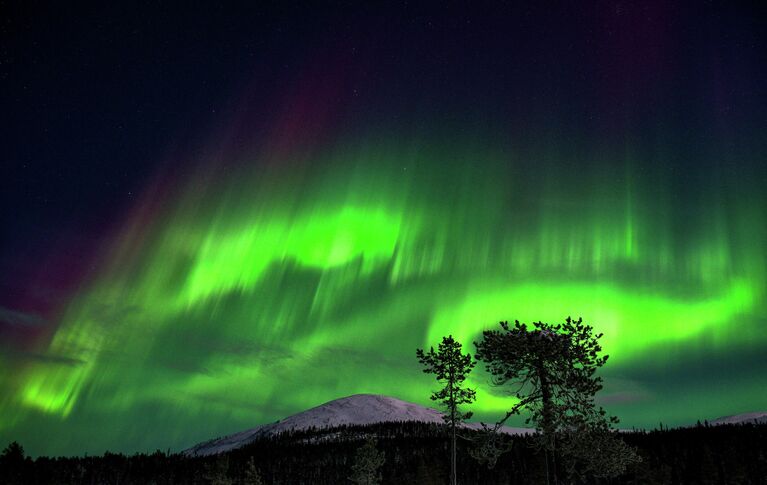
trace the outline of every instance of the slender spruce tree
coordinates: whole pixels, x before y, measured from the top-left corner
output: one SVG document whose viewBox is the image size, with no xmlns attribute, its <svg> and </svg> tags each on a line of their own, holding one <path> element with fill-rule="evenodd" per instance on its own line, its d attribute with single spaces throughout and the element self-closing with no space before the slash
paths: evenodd
<svg viewBox="0 0 767 485">
<path fill-rule="evenodd" d="M 248 460 L 245 468 L 244 475 L 242 479 L 242 485 L 263 485 L 264 482 L 258 469 L 255 464 L 254 456 L 250 456 Z"/>
<path fill-rule="evenodd" d="M 450 481 L 451 485 L 457 485 L 456 448 L 456 426 L 472 416 L 471 412 L 462 413 L 459 409 L 460 406 L 472 403 L 476 397 L 475 391 L 469 388 L 464 387 L 466 378 L 476 364 L 471 355 L 462 353 L 462 345 L 450 335 L 443 338 L 436 352 L 432 346 L 427 353 L 422 349 L 417 349 L 416 354 L 419 361 L 425 367 L 423 373 L 434 374 L 438 382 L 444 383 L 444 387 L 438 391 L 432 393 L 431 400 L 440 402 L 447 411 L 443 418 L 449 427 L 451 436 L 451 466 Z"/>
<path fill-rule="evenodd" d="M 352 473 L 349 479 L 351 482 L 359 485 L 375 485 L 381 483 L 381 468 L 385 461 L 384 453 L 377 449 L 377 443 L 376 439 L 372 437 L 368 437 L 364 445 L 359 448 L 355 456 L 355 460 L 352 466 Z"/>
</svg>

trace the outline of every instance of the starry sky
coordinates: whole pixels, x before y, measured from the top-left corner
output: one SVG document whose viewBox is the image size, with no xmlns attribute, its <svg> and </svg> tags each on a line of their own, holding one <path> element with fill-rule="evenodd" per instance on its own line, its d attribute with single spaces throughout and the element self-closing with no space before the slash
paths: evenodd
<svg viewBox="0 0 767 485">
<path fill-rule="evenodd" d="M 419 368 L 414 351 L 452 334 L 473 351 L 471 343 L 500 320 L 559 322 L 578 315 L 604 334 L 604 349 L 610 356 L 598 402 L 622 419 L 621 427 L 688 424 L 725 415 L 767 409 L 767 153 L 765 16 L 745 3 L 640 1 L 540 7 L 502 4 L 482 10 L 463 2 L 435 9 L 416 2 L 364 8 L 352 1 L 318 7 L 253 5 L 249 8 L 104 5 L 92 10 L 31 4 L 0 4 L 0 121 L 2 129 L 0 275 L 0 442 L 20 441 L 31 455 L 180 450 L 203 440 L 262 424 L 348 394 L 377 393 L 425 404 L 435 384 Z M 477 389 L 476 418 L 497 420 L 513 401 L 478 368 L 470 382 Z"/>
</svg>

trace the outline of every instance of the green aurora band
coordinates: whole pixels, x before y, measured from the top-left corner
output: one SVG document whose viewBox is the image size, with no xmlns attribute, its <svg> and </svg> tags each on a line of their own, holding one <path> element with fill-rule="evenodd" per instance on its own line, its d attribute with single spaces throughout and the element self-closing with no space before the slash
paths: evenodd
<svg viewBox="0 0 767 485">
<path fill-rule="evenodd" d="M 760 369 L 718 375 L 704 356 L 764 348 L 765 283 L 767 199 L 754 178 L 708 169 L 693 189 L 676 194 L 680 177 L 668 170 L 661 154 L 653 161 L 631 153 L 568 154 L 548 149 L 535 153 L 462 140 L 388 143 L 379 137 L 347 139 L 299 154 L 265 149 L 222 163 L 207 162 L 174 189 L 155 184 L 100 258 L 98 269 L 61 311 L 55 333 L 41 345 L 41 352 L 69 358 L 69 363 L 29 362 L 2 377 L 2 387 L 14 391 L 0 399 L 0 433 L 6 441 L 19 436 L 32 453 L 130 451 L 169 447 L 177 450 L 201 440 L 268 422 L 341 396 L 364 392 L 385 394 L 427 405 L 433 382 L 418 369 L 414 348 L 435 344 L 450 332 L 473 351 L 472 341 L 502 320 L 557 322 L 578 315 L 604 333 L 604 349 L 612 357 L 605 369 L 604 405 L 629 427 L 677 424 L 764 407 L 767 381 Z M 477 418 L 494 421 L 511 401 L 479 371 L 470 385 L 478 387 Z M 692 367 L 714 377 L 684 380 L 680 371 Z"/>
</svg>

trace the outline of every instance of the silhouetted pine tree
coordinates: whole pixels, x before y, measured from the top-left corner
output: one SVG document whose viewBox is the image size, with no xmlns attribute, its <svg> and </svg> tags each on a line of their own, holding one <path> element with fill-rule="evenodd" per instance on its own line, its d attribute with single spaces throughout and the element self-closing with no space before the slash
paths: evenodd
<svg viewBox="0 0 767 485">
<path fill-rule="evenodd" d="M 466 378 L 476 364 L 470 354 L 462 354 L 462 345 L 450 335 L 443 338 L 436 353 L 432 346 L 428 352 L 417 348 L 416 353 L 419 362 L 425 366 L 424 373 L 434 374 L 437 380 L 446 385 L 440 390 L 431 394 L 432 401 L 438 401 L 446 408 L 445 421 L 450 426 L 451 440 L 451 473 L 450 484 L 457 485 L 456 430 L 457 425 L 472 416 L 472 412 L 462 413 L 458 410 L 461 405 L 472 403 L 477 395 L 474 390 L 462 387 Z"/>
<path fill-rule="evenodd" d="M 523 409 L 529 413 L 528 423 L 533 422 L 539 433 L 535 440 L 544 453 L 547 484 L 550 475 L 556 485 L 558 479 L 556 457 L 567 460 L 566 469 L 571 478 L 586 474 L 597 478 L 615 476 L 623 472 L 627 466 L 638 459 L 637 455 L 610 430 L 610 425 L 618 422 L 617 418 L 609 416 L 594 404 L 595 393 L 602 389 L 601 378 L 595 375 L 596 370 L 605 364 L 609 356 L 600 357 L 601 346 L 597 343 L 602 334 L 593 335 L 591 327 L 568 317 L 563 325 L 553 325 L 536 321 L 532 330 L 517 320 L 512 328 L 507 322 L 500 322 L 501 330 L 484 331 L 482 340 L 476 343 L 478 359 L 485 362 L 495 385 L 511 385 L 519 402 L 497 423 L 497 427 Z M 600 453 L 591 452 L 594 446 L 599 446 Z"/>
<path fill-rule="evenodd" d="M 255 464 L 254 458 L 252 456 L 248 459 L 243 476 L 242 485 L 263 485 L 263 480 L 259 471 Z"/>
<path fill-rule="evenodd" d="M 204 476 L 205 483 L 211 485 L 233 485 L 233 480 L 228 477 L 229 463 L 229 457 L 225 455 L 216 455 L 212 461 L 207 464 Z"/>
<path fill-rule="evenodd" d="M 349 478 L 350 481 L 359 485 L 375 485 L 381 483 L 381 474 L 380 469 L 386 460 L 384 454 L 377 449 L 377 442 L 373 437 L 368 437 L 362 447 L 361 446 L 355 455 L 354 462 L 352 466 L 352 472 Z"/>
<path fill-rule="evenodd" d="M 13 484 L 21 484 L 25 475 L 26 461 L 24 448 L 18 442 L 14 441 L 5 448 L 0 455 L 0 476 L 4 481 L 4 483 Z"/>
</svg>

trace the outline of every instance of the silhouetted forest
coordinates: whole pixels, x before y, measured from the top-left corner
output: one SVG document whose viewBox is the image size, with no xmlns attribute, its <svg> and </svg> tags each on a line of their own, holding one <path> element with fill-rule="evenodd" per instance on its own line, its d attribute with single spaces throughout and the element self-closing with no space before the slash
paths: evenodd
<svg viewBox="0 0 767 485">
<path fill-rule="evenodd" d="M 47 484 L 231 484 L 254 483 L 252 469 L 254 464 L 264 484 L 331 484 L 348 483 L 355 454 L 366 436 L 375 435 L 378 439 L 378 449 L 386 455 L 382 471 L 383 483 L 410 484 L 444 484 L 448 482 L 449 464 L 449 441 L 444 427 L 435 424 L 415 423 L 385 423 L 365 427 L 343 427 L 330 430 L 307 430 L 261 439 L 245 447 L 218 456 L 194 457 L 159 452 L 129 456 L 111 453 L 96 457 L 54 458 L 42 457 L 34 459 L 24 456 L 22 448 L 12 444 L 5 449 L 0 458 L 0 483 Z M 707 426 L 626 433 L 623 438 L 638 450 L 643 462 L 631 466 L 627 475 L 611 480 L 588 480 L 595 484 L 767 484 L 767 425 Z M 531 438 L 522 436 L 509 437 L 513 444 L 510 452 L 500 458 L 494 469 L 488 469 L 472 459 L 467 451 L 476 432 L 462 431 L 463 438 L 458 440 L 459 484 L 545 484 L 544 457 L 530 446 Z"/>
</svg>

